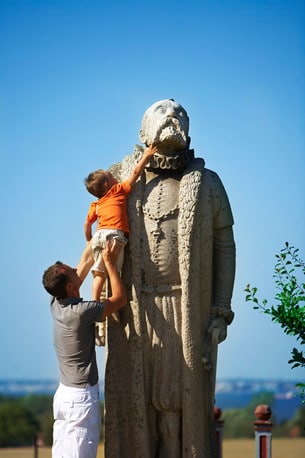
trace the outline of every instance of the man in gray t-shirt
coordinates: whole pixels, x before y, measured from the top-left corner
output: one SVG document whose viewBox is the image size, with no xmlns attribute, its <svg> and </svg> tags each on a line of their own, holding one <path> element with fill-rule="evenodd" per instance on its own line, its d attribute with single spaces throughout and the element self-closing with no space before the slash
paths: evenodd
<svg viewBox="0 0 305 458">
<path fill-rule="evenodd" d="M 111 248 L 108 241 L 103 256 L 110 281 L 112 296 L 102 302 L 90 301 L 83 301 L 80 295 L 80 287 L 90 267 L 84 260 L 88 259 L 87 252 L 92 248 L 88 245 L 76 270 L 58 261 L 43 273 L 43 284 L 45 288 L 53 297 L 51 301 L 51 312 L 53 317 L 54 343 L 59 365 L 60 375 L 60 384 L 55 394 L 53 403 L 54 419 L 52 458 L 66 457 L 95 458 L 99 441 L 101 423 L 98 384 L 98 373 L 95 350 L 95 321 L 102 321 L 109 315 L 115 312 L 126 304 L 126 293 L 116 266 L 116 260 L 121 246 L 114 243 Z"/>
</svg>

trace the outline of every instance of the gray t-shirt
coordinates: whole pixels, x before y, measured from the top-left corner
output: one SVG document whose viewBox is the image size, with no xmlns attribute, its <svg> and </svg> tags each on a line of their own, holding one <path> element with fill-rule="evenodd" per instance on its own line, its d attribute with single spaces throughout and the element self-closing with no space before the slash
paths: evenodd
<svg viewBox="0 0 305 458">
<path fill-rule="evenodd" d="M 51 311 L 53 318 L 53 325 L 54 345 L 58 360 L 60 373 L 60 382 L 66 386 L 84 388 L 88 383 L 92 386 L 98 382 L 98 373 L 95 350 L 95 321 L 100 321 L 105 305 L 101 302 L 92 301 L 86 302 L 79 298 L 71 298 L 59 299 L 53 298 L 51 302 Z"/>
</svg>

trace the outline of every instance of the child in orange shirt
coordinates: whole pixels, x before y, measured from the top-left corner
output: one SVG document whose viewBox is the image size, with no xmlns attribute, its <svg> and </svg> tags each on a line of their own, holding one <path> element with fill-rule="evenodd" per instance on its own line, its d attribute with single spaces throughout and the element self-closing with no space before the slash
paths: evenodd
<svg viewBox="0 0 305 458">
<path fill-rule="evenodd" d="M 92 239 L 92 245 L 94 264 L 92 267 L 93 278 L 92 291 L 93 300 L 99 301 L 104 284 L 107 277 L 107 274 L 103 260 L 102 253 L 107 239 L 115 240 L 124 247 L 126 245 L 129 232 L 127 209 L 127 197 L 136 181 L 144 169 L 145 165 L 157 150 L 156 146 L 149 146 L 144 152 L 142 157 L 135 167 L 130 176 L 120 184 L 109 171 L 100 170 L 90 173 L 84 181 L 88 192 L 99 199 L 91 203 L 84 226 L 85 237 L 88 242 Z M 122 268 L 124 253 L 123 255 L 123 248 L 117 262 L 119 272 Z M 98 220 L 97 230 L 92 237 L 92 225 Z"/>
</svg>

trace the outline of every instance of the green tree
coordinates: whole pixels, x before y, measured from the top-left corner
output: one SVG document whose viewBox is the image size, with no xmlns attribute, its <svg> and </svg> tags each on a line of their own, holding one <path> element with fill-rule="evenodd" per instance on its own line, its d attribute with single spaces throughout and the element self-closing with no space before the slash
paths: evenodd
<svg viewBox="0 0 305 458">
<path fill-rule="evenodd" d="M 53 423 L 54 425 L 53 413 L 52 409 L 44 412 L 40 414 L 37 418 L 39 422 L 40 426 L 40 430 L 39 428 L 40 433 L 45 445 L 50 446 L 52 445 L 53 439 Z"/>
<path fill-rule="evenodd" d="M 300 436 L 301 437 L 305 437 L 305 426 L 304 428 L 305 422 L 305 409 L 304 407 L 297 410 L 293 418 L 287 423 L 288 429 L 288 434 L 291 435 L 291 431 L 294 430 L 296 435 Z"/>
<path fill-rule="evenodd" d="M 24 446 L 33 444 L 33 439 L 39 428 L 38 422 L 29 410 L 22 406 L 21 402 L 14 400 L 16 401 L 5 401 L 0 404 L 0 447 L 15 446 Z"/>
<path fill-rule="evenodd" d="M 270 306 L 267 299 L 260 301 L 257 296 L 257 287 L 251 287 L 249 283 L 245 288 L 246 296 L 245 300 L 254 303 L 254 309 L 257 309 L 270 316 L 272 320 L 280 325 L 286 334 L 294 336 L 299 341 L 301 348 L 305 343 L 305 284 L 304 280 L 305 270 L 305 264 L 299 255 L 299 249 L 292 247 L 287 241 L 284 247 L 276 257 L 277 260 L 275 265 L 274 272 L 275 284 L 278 291 L 275 296 L 275 303 Z M 305 367 L 305 354 L 302 348 L 298 349 L 294 347 L 292 350 L 292 356 L 288 363 L 292 365 L 292 368 L 301 367 Z M 305 383 L 300 383 L 296 385 L 301 389 L 301 395 L 304 400 Z"/>
<path fill-rule="evenodd" d="M 52 407 L 53 397 L 49 395 L 45 394 L 29 394 L 24 396 L 23 396 L 20 401 L 21 401 L 22 405 L 27 409 L 36 417 L 48 411 L 52 411 Z"/>
<path fill-rule="evenodd" d="M 10 396 L 0 395 L 0 447 L 12 446 L 12 447 L 32 445 L 34 438 L 38 433 L 43 440 L 45 445 L 52 445 L 53 437 L 53 409 L 52 405 L 53 401 L 53 397 L 49 395 L 42 395 L 30 394 L 19 398 Z M 102 400 L 100 404 L 102 420 L 101 431 L 101 441 L 104 441 L 104 404 Z"/>
</svg>

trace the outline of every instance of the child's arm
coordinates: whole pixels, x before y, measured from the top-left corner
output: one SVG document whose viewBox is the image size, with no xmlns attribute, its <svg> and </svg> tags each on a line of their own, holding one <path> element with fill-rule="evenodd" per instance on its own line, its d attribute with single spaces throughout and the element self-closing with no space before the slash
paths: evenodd
<svg viewBox="0 0 305 458">
<path fill-rule="evenodd" d="M 149 160 L 157 150 L 156 146 L 151 145 L 147 148 L 146 148 L 140 160 L 135 167 L 127 180 L 131 186 L 133 186 L 144 169 L 145 166 Z"/>
<path fill-rule="evenodd" d="M 92 236 L 92 225 L 93 223 L 87 220 L 86 220 L 84 224 L 84 231 L 85 237 L 88 242 L 91 240 Z"/>
<path fill-rule="evenodd" d="M 97 219 L 97 202 L 92 202 L 90 205 L 90 206 L 84 225 L 84 231 L 85 237 L 88 243 L 91 240 L 92 236 L 92 225 L 94 224 Z"/>
</svg>

